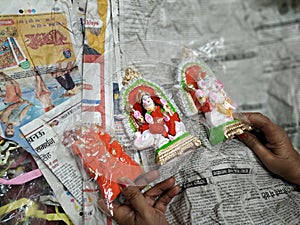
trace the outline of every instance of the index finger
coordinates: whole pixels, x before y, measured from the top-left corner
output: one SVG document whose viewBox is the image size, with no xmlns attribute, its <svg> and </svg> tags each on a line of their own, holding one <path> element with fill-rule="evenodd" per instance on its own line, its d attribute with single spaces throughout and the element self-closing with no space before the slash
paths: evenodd
<svg viewBox="0 0 300 225">
<path fill-rule="evenodd" d="M 145 194 L 146 199 L 148 197 L 154 200 L 163 193 L 171 188 L 175 185 L 175 178 L 173 177 L 171 177 L 157 184 L 145 193 Z"/>
<path fill-rule="evenodd" d="M 143 187 L 147 185 L 159 177 L 159 175 L 160 175 L 158 170 L 152 170 L 148 172 L 144 174 L 143 174 L 137 178 L 134 182 L 137 186 L 139 186 Z"/>
<path fill-rule="evenodd" d="M 145 198 L 141 192 L 138 186 L 134 186 L 136 185 L 129 179 L 124 177 L 119 179 L 120 183 L 121 184 L 119 184 L 122 190 L 122 194 L 128 202 L 129 202 L 133 209 L 142 215 L 148 210 L 149 206 L 147 203 Z"/>
<path fill-rule="evenodd" d="M 243 113 L 243 114 L 246 118 L 247 121 L 251 123 L 252 126 L 261 130 L 264 134 L 267 141 L 271 142 L 275 142 L 281 139 L 284 133 L 282 129 L 271 121 L 268 117 L 265 116 L 260 113 Z"/>
</svg>

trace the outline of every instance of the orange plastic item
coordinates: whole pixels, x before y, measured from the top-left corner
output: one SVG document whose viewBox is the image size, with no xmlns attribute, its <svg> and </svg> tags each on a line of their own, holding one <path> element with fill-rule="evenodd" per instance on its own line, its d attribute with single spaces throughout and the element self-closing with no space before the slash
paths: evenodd
<svg viewBox="0 0 300 225">
<path fill-rule="evenodd" d="M 122 177 L 127 177 L 133 181 L 143 172 L 139 164 L 133 160 L 130 156 L 125 153 L 121 145 L 118 141 L 112 139 L 110 135 L 106 133 L 93 131 L 94 130 L 86 130 L 79 135 L 77 134 L 79 138 L 72 144 L 72 148 L 76 155 L 80 156 L 87 171 L 97 182 L 101 191 L 108 203 L 112 202 L 119 194 L 121 190 L 117 180 Z"/>
</svg>

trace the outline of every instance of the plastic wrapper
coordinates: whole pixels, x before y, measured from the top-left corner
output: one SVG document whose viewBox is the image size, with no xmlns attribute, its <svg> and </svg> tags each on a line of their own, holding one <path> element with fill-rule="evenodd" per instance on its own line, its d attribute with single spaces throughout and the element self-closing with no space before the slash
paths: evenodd
<svg viewBox="0 0 300 225">
<path fill-rule="evenodd" d="M 155 162 L 160 165 L 162 165 L 191 149 L 199 147 L 202 144 L 200 140 L 189 133 L 186 128 L 180 117 L 180 112 L 175 104 L 164 92 L 162 87 L 150 81 L 143 79 L 137 71 L 135 71 L 131 68 L 126 68 L 125 75 L 123 81 L 124 87 L 121 94 L 122 98 L 121 103 L 125 114 L 124 125 L 127 132 L 132 139 L 135 148 L 140 151 L 149 148 L 153 148 L 155 152 Z"/>
<path fill-rule="evenodd" d="M 238 116 L 237 106 L 229 97 L 226 92 L 223 84 L 217 77 L 211 68 L 204 62 L 203 58 L 205 59 L 213 57 L 212 52 L 218 50 L 213 48 L 218 47 L 216 40 L 209 45 L 209 44 L 198 49 L 198 52 L 207 54 L 206 57 L 201 58 L 201 54 L 197 54 L 197 51 L 193 51 L 185 48 L 185 55 L 178 67 L 177 74 L 177 78 L 180 88 L 179 97 L 185 112 L 188 116 L 202 112 L 205 118 L 205 123 L 209 130 L 209 139 L 212 144 L 216 144 L 241 134 L 252 129 L 251 125 L 245 121 L 239 121 Z M 229 75 L 226 79 L 230 79 Z"/>
<path fill-rule="evenodd" d="M 141 159 L 141 153 L 150 149 L 154 156 L 146 163 L 153 164 L 163 172 L 163 180 L 177 173 L 177 168 L 187 160 L 184 156 L 192 156 L 192 149 L 198 151 L 201 147 L 201 140 L 193 131 L 189 132 L 185 125 L 186 117 L 180 112 L 185 110 L 185 105 L 176 103 L 165 89 L 154 81 L 142 78 L 136 70 L 128 67 L 124 72 L 123 86 L 119 93 L 119 108 L 123 114 L 117 119 L 121 119 L 131 146 L 125 146 L 114 134 L 110 128 L 103 129 L 105 123 L 99 124 L 97 114 L 89 114 L 91 118 L 87 122 L 84 118 L 81 124 L 81 102 L 78 95 L 57 106 L 51 111 L 28 124 L 22 127 L 22 132 L 46 167 L 44 171 L 49 171 L 55 175 L 58 180 L 55 182 L 61 182 L 70 194 L 73 203 L 72 207 L 77 207 L 76 212 L 83 206 L 85 223 L 90 225 L 94 222 L 101 223 L 106 220 L 104 214 L 98 211 L 98 202 L 104 202 L 105 207 L 104 212 L 110 216 L 114 215 L 114 202 L 123 203 L 120 186 L 120 178 L 127 177 L 133 182 L 149 170 Z M 112 117 L 101 107 L 96 107 L 101 115 L 102 121 L 108 122 Z M 53 177 L 50 185 L 54 187 L 55 181 Z M 182 93 L 187 93 L 187 89 L 181 89 Z M 67 204 L 63 201 L 65 211 Z M 73 221 L 79 221 L 72 216 Z M 101 93 L 101 97 L 107 93 Z M 65 199 L 61 196 L 60 200 Z"/>
<path fill-rule="evenodd" d="M 119 179 L 125 177 L 133 181 L 141 175 L 142 175 L 143 171 L 140 165 L 131 158 L 123 149 L 120 143 L 112 138 L 109 134 L 104 132 L 98 127 L 94 125 L 89 127 L 83 126 L 78 126 L 71 130 L 67 130 L 64 134 L 64 142 L 68 147 L 81 162 L 81 166 L 83 166 L 90 177 L 97 183 L 100 190 L 99 195 L 100 199 L 104 200 L 112 216 L 113 214 L 112 202 L 119 196 L 121 190 L 119 184 Z"/>
</svg>

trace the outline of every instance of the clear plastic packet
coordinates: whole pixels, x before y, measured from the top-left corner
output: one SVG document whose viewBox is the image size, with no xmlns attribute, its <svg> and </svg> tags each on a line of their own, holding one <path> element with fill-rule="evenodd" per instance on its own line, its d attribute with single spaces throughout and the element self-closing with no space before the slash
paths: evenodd
<svg viewBox="0 0 300 225">
<path fill-rule="evenodd" d="M 71 129 L 65 131 L 63 142 L 74 155 L 79 159 L 80 165 L 87 172 L 88 176 L 83 176 L 87 181 L 91 178 L 96 182 L 99 189 L 99 200 L 103 201 L 107 207 L 109 215 L 113 215 L 113 207 L 112 202 L 117 199 L 122 190 L 119 185 L 120 181 L 120 178 L 125 177 L 133 181 L 141 175 L 142 175 L 143 171 L 142 167 L 127 154 L 119 142 L 111 137 L 111 135 L 103 131 L 99 126 L 93 125 L 88 126 L 86 125 L 79 125 Z"/>
<path fill-rule="evenodd" d="M 126 68 L 123 83 L 124 87 L 121 93 L 121 107 L 125 115 L 124 122 L 125 129 L 132 141 L 135 148 L 140 151 L 146 149 L 153 148 L 155 152 L 155 161 L 158 165 L 162 165 L 192 149 L 198 148 L 201 144 L 201 142 L 199 138 L 192 135 L 187 131 L 185 125 L 181 120 L 179 110 L 173 101 L 167 96 L 162 87 L 148 80 L 143 79 L 138 72 L 130 68 Z"/>
<path fill-rule="evenodd" d="M 223 83 L 218 79 L 213 71 L 204 60 L 216 60 L 214 52 L 220 49 L 222 45 L 222 40 L 217 40 L 207 44 L 196 51 L 186 48 L 185 47 L 182 62 L 178 65 L 177 74 L 177 80 L 179 89 L 178 96 L 182 104 L 184 112 L 188 116 L 194 115 L 202 112 L 205 118 L 205 123 L 209 130 L 209 140 L 213 145 L 234 137 L 241 134 L 245 131 L 252 129 L 251 125 L 245 121 L 239 120 L 239 115 L 237 109 L 237 104 L 232 101 L 225 91 Z M 223 73 L 225 69 L 223 65 L 222 70 Z"/>
</svg>

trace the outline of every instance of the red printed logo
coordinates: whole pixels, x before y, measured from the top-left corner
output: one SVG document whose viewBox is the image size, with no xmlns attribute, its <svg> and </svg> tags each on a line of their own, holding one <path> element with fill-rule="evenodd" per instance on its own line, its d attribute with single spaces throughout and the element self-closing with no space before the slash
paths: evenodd
<svg viewBox="0 0 300 225">
<path fill-rule="evenodd" d="M 0 26 L 14 25 L 14 21 L 10 19 L 5 19 L 7 20 L 0 20 Z"/>
<path fill-rule="evenodd" d="M 48 33 L 44 33 L 28 34 L 24 36 L 29 39 L 29 42 L 28 47 L 32 48 L 33 49 L 37 49 L 42 46 L 47 45 L 51 45 L 58 46 L 68 44 L 68 42 L 66 42 L 67 38 L 63 36 L 64 35 L 60 32 L 56 30 L 53 30 Z"/>
</svg>

